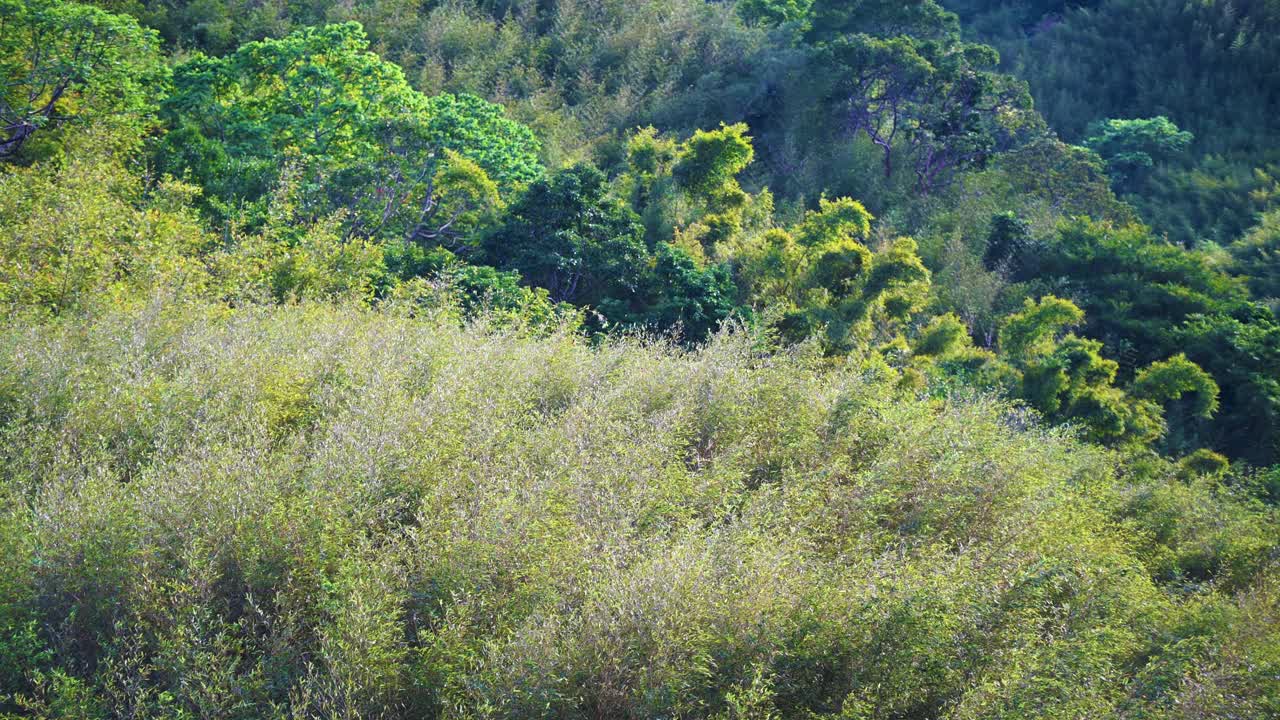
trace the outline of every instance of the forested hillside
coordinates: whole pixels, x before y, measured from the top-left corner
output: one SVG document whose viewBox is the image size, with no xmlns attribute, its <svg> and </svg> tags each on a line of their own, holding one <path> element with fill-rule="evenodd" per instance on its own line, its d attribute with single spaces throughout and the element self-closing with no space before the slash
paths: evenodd
<svg viewBox="0 0 1280 720">
<path fill-rule="evenodd" d="M 0 549 L 0 718 L 1100 718 L 1264 718 L 1280 716 L 1280 8 L 1275 2 L 879 0 L 100 0 L 0 0 Z"/>
<path fill-rule="evenodd" d="M 1028 81 L 1041 113 L 1066 141 L 1093 144 L 1108 162 L 1123 192 L 1159 230 L 1187 248 L 1212 243 L 1228 247 L 1257 222 L 1258 215 L 1280 207 L 1280 56 L 1280 5 L 1272 0 L 1240 0 L 1185 3 L 1178 0 L 1097 0 L 1023 3 L 949 0 L 946 4 L 968 20 L 971 34 L 999 46 L 1006 68 Z M 1104 121 L 1160 118 L 1170 120 L 1174 129 L 1132 127 L 1118 143 L 1096 141 L 1107 136 Z M 1191 134 L 1179 140 L 1177 128 Z"/>
</svg>

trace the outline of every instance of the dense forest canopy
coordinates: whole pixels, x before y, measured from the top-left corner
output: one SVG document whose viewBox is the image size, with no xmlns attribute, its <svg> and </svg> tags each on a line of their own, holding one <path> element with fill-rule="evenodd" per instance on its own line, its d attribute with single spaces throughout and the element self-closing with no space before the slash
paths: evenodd
<svg viewBox="0 0 1280 720">
<path fill-rule="evenodd" d="M 1207 242 L 1226 245 L 1234 241 L 1280 200 L 1275 179 L 1280 168 L 1280 83 L 1276 60 L 1280 55 L 1280 5 L 1272 0 L 1215 0 L 1189 3 L 1178 0 L 1092 0 L 1080 2 L 1026 3 L 951 0 L 945 3 L 968 20 L 975 36 L 1000 48 L 1006 68 L 1028 81 L 1041 113 L 1064 139 L 1077 143 L 1098 135 L 1093 125 L 1113 119 L 1133 120 L 1165 117 L 1194 138 L 1184 148 L 1156 160 L 1142 186 L 1132 187 L 1130 198 L 1148 222 L 1189 248 Z"/>
<path fill-rule="evenodd" d="M 0 548 L 0 713 L 0 718 L 475 718 L 1261 718 L 1280 715 L 1280 4 L 1265 1 L 697 0 L 308 0 L 0 0 Z"/>
</svg>

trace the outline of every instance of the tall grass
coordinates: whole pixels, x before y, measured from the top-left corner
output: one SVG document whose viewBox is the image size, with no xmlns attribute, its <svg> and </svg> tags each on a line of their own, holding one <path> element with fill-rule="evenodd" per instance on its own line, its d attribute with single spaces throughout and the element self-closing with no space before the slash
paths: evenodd
<svg viewBox="0 0 1280 720">
<path fill-rule="evenodd" d="M 1049 429 L 999 400 L 904 396 L 884 371 L 830 364 L 804 354 L 762 355 L 745 334 L 728 332 L 696 352 L 632 338 L 593 347 L 568 333 L 530 337 L 515 331 L 350 307 L 314 305 L 236 310 L 159 304 L 90 318 L 7 322 L 0 346 L 0 717 L 180 718 L 840 718 L 1205 717 L 1225 707 L 1253 718 L 1280 707 L 1280 589 L 1274 572 L 1275 518 L 1206 487 L 1187 485 L 1157 462 L 1135 465 Z"/>
</svg>

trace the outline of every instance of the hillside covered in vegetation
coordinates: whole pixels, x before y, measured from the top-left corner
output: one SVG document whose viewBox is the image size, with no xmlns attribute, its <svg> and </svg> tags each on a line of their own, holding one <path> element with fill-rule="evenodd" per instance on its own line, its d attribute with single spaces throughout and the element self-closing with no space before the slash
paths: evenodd
<svg viewBox="0 0 1280 720">
<path fill-rule="evenodd" d="M 1280 715 L 1280 129 L 1280 8 L 1274 2 L 691 0 L 314 0 L 0 0 L 0 677 L 0 718 L 957 718 L 1266 718 Z"/>
</svg>

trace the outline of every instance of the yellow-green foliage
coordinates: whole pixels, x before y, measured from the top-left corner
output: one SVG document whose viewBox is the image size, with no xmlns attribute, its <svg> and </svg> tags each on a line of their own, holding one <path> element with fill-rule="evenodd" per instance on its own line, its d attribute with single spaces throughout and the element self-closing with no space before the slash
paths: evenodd
<svg viewBox="0 0 1280 720">
<path fill-rule="evenodd" d="M 150 289 L 163 285 L 197 293 L 204 283 L 204 269 L 195 255 L 209 240 L 189 205 L 199 189 L 170 180 L 148 190 L 126 167 L 126 160 L 112 146 L 112 135 L 86 130 L 82 136 L 70 142 L 66 157 L 47 160 L 30 167 L 12 167 L 0 172 L 0 305 L 36 307 L 57 313 L 109 299 L 121 300 L 146 294 Z"/>
<path fill-rule="evenodd" d="M 740 123 L 709 131 L 699 130 L 683 142 L 660 136 L 654 127 L 638 128 L 628 139 L 626 147 L 627 171 L 619 180 L 618 187 L 641 216 L 650 242 L 671 242 L 683 249 L 701 265 L 713 260 L 723 260 L 735 250 L 747 231 L 760 229 L 771 224 L 772 196 L 767 190 L 753 195 L 743 190 L 737 179 L 754 160 L 754 148 L 745 124 Z"/>
<path fill-rule="evenodd" d="M 897 390 L 892 372 L 796 354 L 761 357 L 751 336 L 726 334 L 696 353 L 623 339 L 592 346 L 566 333 L 541 338 L 400 312 L 303 304 L 242 309 L 178 304 L 37 323 L 11 319 L 0 335 L 0 674 L 2 712 L 37 718 L 191 717 L 496 718 L 1126 718 L 1263 717 L 1280 707 L 1275 515 L 1235 497 L 1218 474 L 1188 476 L 1170 463 L 1125 464 L 1109 451 L 1077 442 L 999 401 L 921 399 Z M 944 319 L 916 349 L 967 346 Z"/>
<path fill-rule="evenodd" d="M 786 340 L 799 341 L 813 335 L 820 336 L 828 353 L 847 353 L 883 340 L 891 340 L 898 330 L 926 305 L 932 276 L 918 256 L 915 240 L 897 237 L 874 252 L 868 247 L 872 216 L 860 203 L 849 198 L 821 199 L 817 210 L 808 211 L 790 231 L 773 229 L 740 248 L 735 258 L 741 268 L 741 277 L 754 301 L 782 309 L 781 329 Z"/>
<path fill-rule="evenodd" d="M 681 146 L 678 158 L 673 170 L 681 184 L 695 191 L 713 192 L 734 180 L 754 159 L 754 149 L 745 122 L 732 125 L 721 125 L 720 129 L 709 131 L 699 130 Z"/>
<path fill-rule="evenodd" d="M 1181 354 L 1142 369 L 1127 387 L 1116 386 L 1119 363 L 1103 356 L 1103 343 L 1063 332 L 1084 322 L 1085 314 L 1073 302 L 1049 295 L 1037 301 L 1026 300 L 1022 311 L 1002 320 L 999 336 L 999 354 L 974 347 L 963 322 L 954 313 L 935 318 L 918 332 L 910 348 L 912 369 L 959 380 L 978 387 L 1001 388 L 1054 422 L 1078 425 L 1090 440 L 1113 446 L 1148 448 L 1166 433 L 1165 410 L 1181 401 L 1195 418 L 1210 419 L 1218 408 L 1219 387 L 1205 371 Z"/>
</svg>

